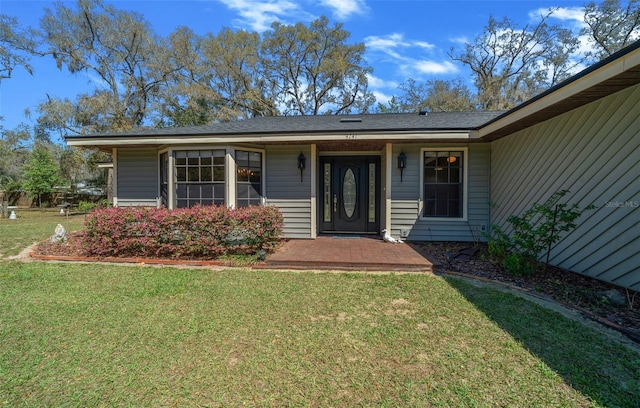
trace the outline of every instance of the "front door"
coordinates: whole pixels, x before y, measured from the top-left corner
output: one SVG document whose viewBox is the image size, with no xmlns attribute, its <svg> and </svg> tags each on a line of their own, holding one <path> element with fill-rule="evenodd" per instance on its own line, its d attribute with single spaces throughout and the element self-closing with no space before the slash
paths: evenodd
<svg viewBox="0 0 640 408">
<path fill-rule="evenodd" d="M 321 167 L 320 190 L 323 194 L 320 216 L 321 232 L 328 233 L 379 233 L 380 193 L 380 158 L 376 156 L 368 156 L 346 157 L 339 156 L 337 157 L 322 157 L 320 161 Z"/>
</svg>

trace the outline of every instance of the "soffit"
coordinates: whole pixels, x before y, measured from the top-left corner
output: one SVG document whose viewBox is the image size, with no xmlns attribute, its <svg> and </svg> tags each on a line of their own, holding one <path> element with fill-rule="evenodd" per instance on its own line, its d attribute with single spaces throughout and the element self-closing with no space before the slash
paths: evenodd
<svg viewBox="0 0 640 408">
<path fill-rule="evenodd" d="M 590 69 L 569 79 L 566 83 L 560 84 L 535 98 L 507 112 L 484 125 L 478 133 L 482 141 L 492 141 L 532 126 L 630 87 L 640 84 L 640 41 L 628 53 L 621 56 L 612 56 L 609 61 L 603 61 Z"/>
</svg>

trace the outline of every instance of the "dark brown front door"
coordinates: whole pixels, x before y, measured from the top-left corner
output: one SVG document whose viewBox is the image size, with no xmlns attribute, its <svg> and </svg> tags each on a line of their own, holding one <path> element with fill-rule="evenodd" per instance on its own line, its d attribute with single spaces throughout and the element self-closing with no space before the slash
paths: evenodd
<svg viewBox="0 0 640 408">
<path fill-rule="evenodd" d="M 321 167 L 320 190 L 322 194 L 322 203 L 320 207 L 320 216 L 321 232 L 338 233 L 379 233 L 380 159 L 375 156 L 341 157 L 321 157 Z"/>
</svg>

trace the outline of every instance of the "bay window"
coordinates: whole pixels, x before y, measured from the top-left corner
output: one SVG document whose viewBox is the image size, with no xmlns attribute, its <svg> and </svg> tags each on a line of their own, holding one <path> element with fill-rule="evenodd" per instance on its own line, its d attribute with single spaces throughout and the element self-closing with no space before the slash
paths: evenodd
<svg viewBox="0 0 640 408">
<path fill-rule="evenodd" d="M 175 161 L 176 203 L 178 208 L 192 207 L 197 204 L 202 205 L 225 205 L 225 176 L 226 172 L 225 157 L 226 153 L 224 149 L 215 150 L 186 150 L 174 152 Z"/>
<path fill-rule="evenodd" d="M 237 171 L 236 176 L 236 207 L 245 207 L 251 205 L 261 205 L 262 201 L 262 156 L 261 152 L 236 150 L 236 167 Z"/>
</svg>

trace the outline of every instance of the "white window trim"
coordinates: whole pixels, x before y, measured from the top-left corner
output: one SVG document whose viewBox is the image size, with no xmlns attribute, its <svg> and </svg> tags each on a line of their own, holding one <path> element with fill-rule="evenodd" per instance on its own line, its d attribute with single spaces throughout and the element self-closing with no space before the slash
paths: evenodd
<svg viewBox="0 0 640 408">
<path fill-rule="evenodd" d="M 161 159 L 162 155 L 166 153 L 168 161 L 167 166 L 167 209 L 173 209 L 175 196 L 174 192 L 172 188 L 173 172 L 172 166 L 173 162 L 173 155 L 171 149 L 163 149 L 158 151 L 158 167 L 157 172 L 158 176 L 158 191 L 157 196 L 158 208 L 160 208 L 162 204 L 162 179 L 161 177 L 163 164 Z"/>
<path fill-rule="evenodd" d="M 227 168 L 228 170 L 228 186 L 230 194 L 228 198 L 228 205 L 232 208 L 237 208 L 237 196 L 236 179 L 237 167 L 235 158 L 236 156 L 236 151 L 257 152 L 261 154 L 261 204 L 262 206 L 266 205 L 267 198 L 266 193 L 266 150 L 264 149 L 252 148 L 239 146 L 235 146 L 228 150 L 229 164 Z"/>
<path fill-rule="evenodd" d="M 177 145 L 158 150 L 158 160 L 161 153 L 168 153 L 169 161 L 169 169 L 168 173 L 169 181 L 169 208 L 173 209 L 177 208 L 177 198 L 175 192 L 177 182 L 175 178 L 175 168 L 174 155 L 175 151 L 208 150 L 225 150 L 226 177 L 225 188 L 225 202 L 228 207 L 233 208 L 237 206 L 236 176 L 237 168 L 235 158 L 236 149 L 237 150 L 261 153 L 262 157 L 261 171 L 263 176 L 261 187 L 262 205 L 266 205 L 267 198 L 266 191 L 266 162 L 267 160 L 266 149 L 252 148 L 239 146 L 198 144 L 196 145 Z M 114 183 L 114 202 L 118 202 Z M 158 197 L 160 193 L 160 187 L 158 183 Z M 114 170 L 114 181 L 117 173 Z M 114 148 L 114 158 L 116 152 Z"/>
<path fill-rule="evenodd" d="M 175 152 L 178 151 L 215 150 L 225 150 L 225 157 L 226 177 L 228 177 L 231 172 L 233 174 L 234 192 L 235 190 L 235 161 L 233 161 L 234 167 L 234 171 L 230 172 L 229 169 L 230 164 L 229 161 L 230 150 L 234 151 L 227 146 L 216 146 L 200 144 L 196 145 L 185 145 L 173 146 L 169 148 L 164 148 L 158 151 L 158 161 L 160 166 L 160 155 L 167 152 L 169 161 L 168 166 L 168 174 L 167 174 L 169 182 L 168 191 L 168 198 L 169 204 L 168 209 L 177 209 L 177 195 L 176 191 L 177 187 L 177 182 L 175 168 Z M 229 206 L 229 182 L 225 180 L 225 205 Z M 160 195 L 160 185 L 158 182 L 158 198 Z M 160 171 L 158 167 L 158 175 Z M 235 195 L 233 201 L 235 202 Z"/>
<path fill-rule="evenodd" d="M 419 194 L 420 200 L 419 209 L 420 219 L 426 221 L 462 222 L 466 223 L 468 220 L 468 196 L 469 174 L 468 176 L 469 156 L 468 147 L 452 146 L 443 146 L 441 147 L 436 147 L 422 148 L 420 151 L 420 166 L 419 177 L 420 181 L 419 186 L 420 191 Z M 428 151 L 463 151 L 463 196 L 462 217 L 428 217 L 424 216 L 424 153 Z"/>
</svg>

